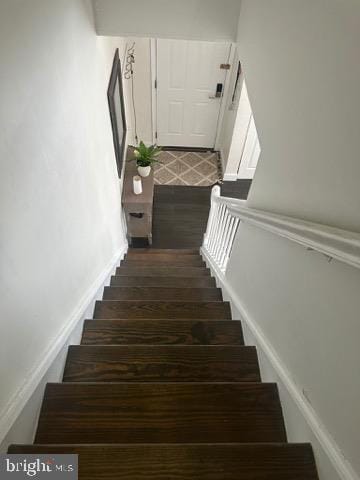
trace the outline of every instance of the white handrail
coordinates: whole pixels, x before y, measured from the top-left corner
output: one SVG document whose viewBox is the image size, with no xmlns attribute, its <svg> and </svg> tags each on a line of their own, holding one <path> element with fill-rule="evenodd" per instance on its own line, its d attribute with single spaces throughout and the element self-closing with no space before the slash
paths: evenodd
<svg viewBox="0 0 360 480">
<path fill-rule="evenodd" d="M 218 266 L 222 272 L 226 271 L 237 229 L 240 221 L 252 225 L 290 240 L 304 246 L 308 249 L 320 252 L 327 256 L 330 260 L 335 259 L 360 269 L 360 233 L 353 232 L 295 218 L 247 207 L 244 200 L 233 199 L 220 196 L 220 187 L 216 185 L 212 188 L 211 201 L 211 206 L 207 228 L 204 238 L 203 247 Z"/>
</svg>

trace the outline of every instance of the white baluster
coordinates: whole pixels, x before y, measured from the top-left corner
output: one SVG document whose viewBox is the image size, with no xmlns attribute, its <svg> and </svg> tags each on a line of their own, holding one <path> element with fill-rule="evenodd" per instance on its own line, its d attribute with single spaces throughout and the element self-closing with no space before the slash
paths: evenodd
<svg viewBox="0 0 360 480">
<path fill-rule="evenodd" d="M 218 264 L 225 246 L 225 235 L 228 222 L 230 218 L 230 214 L 229 214 L 227 206 L 225 206 L 225 211 L 224 215 L 222 219 L 221 227 L 221 235 L 220 235 L 217 247 L 215 254 L 215 259 Z"/>
<path fill-rule="evenodd" d="M 225 253 L 222 270 L 225 272 L 227 267 L 227 264 L 229 260 L 233 244 L 240 220 L 239 218 L 235 218 L 235 220 L 232 226 L 228 244 Z"/>
<path fill-rule="evenodd" d="M 224 246 L 222 249 L 221 255 L 218 262 L 221 270 L 223 270 L 225 262 L 225 260 L 229 245 L 232 229 L 233 224 L 234 224 L 235 219 L 229 212 L 229 216 L 227 224 L 225 229 L 224 240 Z"/>
<path fill-rule="evenodd" d="M 218 223 L 218 221 L 220 205 L 219 203 L 214 203 L 213 206 L 213 213 L 210 231 L 209 235 L 208 250 L 211 251 L 213 247 L 214 243 L 215 236 Z"/>
<path fill-rule="evenodd" d="M 209 245 L 209 252 L 212 253 L 215 246 L 216 238 L 219 225 L 219 218 L 221 214 L 221 211 L 222 205 L 217 203 L 215 205 L 215 211 L 213 219 L 213 228 L 211 233 L 211 237 Z"/>
<path fill-rule="evenodd" d="M 219 211 L 216 222 L 215 230 L 214 234 L 212 247 L 210 252 L 214 258 L 218 247 L 220 238 L 221 238 L 221 228 L 223 219 L 225 214 L 226 206 L 225 204 L 220 204 L 219 209 Z"/>
</svg>

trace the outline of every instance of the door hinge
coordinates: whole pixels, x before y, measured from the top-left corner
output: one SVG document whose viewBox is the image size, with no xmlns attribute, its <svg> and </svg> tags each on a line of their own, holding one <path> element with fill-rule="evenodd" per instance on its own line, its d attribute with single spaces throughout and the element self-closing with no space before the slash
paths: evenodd
<svg viewBox="0 0 360 480">
<path fill-rule="evenodd" d="M 228 62 L 227 64 L 220 64 L 220 69 L 229 70 L 231 66 Z"/>
<path fill-rule="evenodd" d="M 157 79 L 155 79 L 154 84 L 154 88 L 157 89 Z"/>
<path fill-rule="evenodd" d="M 155 131 L 155 139 L 159 138 L 158 137 L 158 133 L 159 132 Z"/>
</svg>

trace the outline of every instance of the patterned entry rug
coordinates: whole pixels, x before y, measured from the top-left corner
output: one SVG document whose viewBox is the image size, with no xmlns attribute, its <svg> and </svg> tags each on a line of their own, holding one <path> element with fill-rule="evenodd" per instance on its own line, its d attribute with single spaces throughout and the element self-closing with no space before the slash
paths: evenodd
<svg viewBox="0 0 360 480">
<path fill-rule="evenodd" d="M 210 186 L 221 180 L 221 167 L 218 152 L 204 152 L 174 151 L 162 151 L 158 157 L 161 164 L 154 165 L 154 183 L 160 185 L 204 186 Z"/>
</svg>

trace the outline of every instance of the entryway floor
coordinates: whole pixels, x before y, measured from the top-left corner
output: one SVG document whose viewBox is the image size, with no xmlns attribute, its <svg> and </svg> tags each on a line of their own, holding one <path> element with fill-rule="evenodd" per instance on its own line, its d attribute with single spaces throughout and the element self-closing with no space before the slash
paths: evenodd
<svg viewBox="0 0 360 480">
<path fill-rule="evenodd" d="M 163 150 L 157 158 L 161 163 L 155 165 L 154 170 L 154 185 L 183 186 L 189 186 L 208 187 L 215 184 L 221 180 L 221 169 L 218 152 L 210 151 L 189 151 Z"/>
<path fill-rule="evenodd" d="M 160 185 L 155 185 L 154 190 L 153 221 L 153 248 L 200 248 L 206 228 L 210 206 L 211 187 L 172 186 Z M 251 185 L 251 180 L 239 180 L 235 182 L 224 182 L 221 186 L 221 195 L 234 198 L 246 199 Z M 132 248 L 141 248 L 148 247 L 147 239 L 137 238 L 133 238 Z"/>
</svg>

